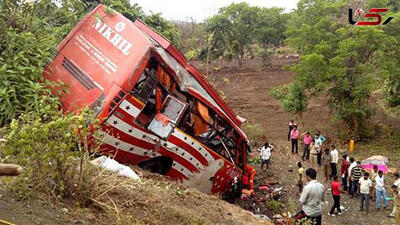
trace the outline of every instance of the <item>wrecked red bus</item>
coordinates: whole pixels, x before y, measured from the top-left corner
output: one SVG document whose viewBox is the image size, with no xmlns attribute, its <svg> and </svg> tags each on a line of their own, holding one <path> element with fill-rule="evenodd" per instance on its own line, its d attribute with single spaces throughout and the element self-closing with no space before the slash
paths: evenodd
<svg viewBox="0 0 400 225">
<path fill-rule="evenodd" d="M 45 77 L 50 80 L 67 84 L 68 92 L 61 97 L 61 105 L 66 112 L 75 112 L 84 107 L 91 107 L 100 120 L 103 134 L 101 153 L 113 156 L 119 163 L 135 165 L 182 181 L 207 193 L 223 193 L 230 190 L 232 184 L 239 179 L 246 162 L 246 153 L 248 149 L 248 139 L 240 127 L 242 122 L 231 110 L 207 81 L 169 41 L 140 21 L 131 22 L 120 14 L 100 5 L 84 17 L 59 45 L 54 59 L 46 68 Z"/>
</svg>

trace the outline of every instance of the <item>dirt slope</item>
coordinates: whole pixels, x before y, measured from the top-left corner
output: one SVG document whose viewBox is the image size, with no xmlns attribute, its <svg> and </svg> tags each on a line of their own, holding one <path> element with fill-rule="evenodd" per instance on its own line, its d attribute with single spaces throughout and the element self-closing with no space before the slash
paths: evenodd
<svg viewBox="0 0 400 225">
<path fill-rule="evenodd" d="M 73 202 L 62 204 L 56 204 L 51 201 L 35 199 L 27 200 L 20 200 L 14 195 L 2 189 L 0 193 L 0 219 L 19 225 L 42 224 L 105 224 L 151 224 L 155 225 L 162 224 L 170 225 L 183 224 L 255 224 L 270 224 L 254 217 L 250 212 L 228 203 L 215 196 L 204 194 L 192 189 L 187 189 L 179 183 L 145 172 L 142 176 L 142 182 L 135 182 L 122 178 L 107 174 L 100 178 L 111 180 L 96 189 L 96 200 L 88 207 L 79 207 Z"/>
<path fill-rule="evenodd" d="M 301 117 L 292 115 L 284 111 L 277 100 L 270 95 L 270 90 L 274 87 L 292 82 L 295 75 L 284 68 L 296 61 L 285 59 L 275 59 L 272 64 L 272 67 L 265 69 L 260 69 L 260 62 L 253 60 L 248 60 L 244 62 L 242 68 L 238 69 L 236 63 L 224 63 L 222 67 L 218 72 L 212 71 L 209 76 L 209 79 L 215 88 L 226 98 L 225 100 L 235 113 L 247 119 L 249 123 L 257 123 L 266 131 L 266 135 L 274 140 L 280 139 L 285 137 L 289 120 L 294 119 L 298 122 L 302 130 L 308 129 L 319 130 L 326 134 L 332 132 L 337 132 L 339 128 L 331 119 L 332 114 L 327 105 L 327 98 L 323 96 L 309 100 L 308 110 Z M 378 107 L 375 115 L 373 118 L 373 123 L 386 124 L 400 130 L 400 119 L 386 114 Z M 193 64 L 199 68 L 205 68 L 200 62 L 196 62 Z M 221 68 L 220 64 L 214 64 L 209 68 Z M 200 70 L 205 74 L 205 69 Z"/>
</svg>

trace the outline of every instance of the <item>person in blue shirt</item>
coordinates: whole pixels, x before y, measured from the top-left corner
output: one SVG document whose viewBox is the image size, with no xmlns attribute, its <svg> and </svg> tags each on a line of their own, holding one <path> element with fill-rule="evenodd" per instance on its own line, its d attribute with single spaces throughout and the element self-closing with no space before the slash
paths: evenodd
<svg viewBox="0 0 400 225">
<path fill-rule="evenodd" d="M 320 146 L 319 147 L 320 151 L 318 152 L 317 159 L 318 165 L 322 165 L 321 164 L 322 151 L 321 151 L 323 143 L 326 141 L 326 138 L 322 135 L 320 131 L 317 131 L 315 135 L 315 143 Z"/>
<path fill-rule="evenodd" d="M 321 133 L 321 131 L 317 131 L 317 135 L 318 134 L 320 139 L 321 139 L 322 142 L 325 142 L 326 140 L 326 139 Z"/>
</svg>

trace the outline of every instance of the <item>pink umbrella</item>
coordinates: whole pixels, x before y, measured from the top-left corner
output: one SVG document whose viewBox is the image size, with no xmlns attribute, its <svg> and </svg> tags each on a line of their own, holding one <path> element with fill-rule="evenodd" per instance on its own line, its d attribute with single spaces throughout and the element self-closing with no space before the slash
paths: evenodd
<svg viewBox="0 0 400 225">
<path fill-rule="evenodd" d="M 362 161 L 362 163 L 363 165 L 372 164 L 382 165 L 382 163 L 385 164 L 389 162 L 388 158 L 383 156 L 377 155 L 373 155 L 375 156 L 372 156 Z"/>
<path fill-rule="evenodd" d="M 389 162 L 388 158 L 383 156 L 377 155 L 370 157 L 362 161 L 361 164 L 362 168 L 367 171 L 372 171 L 374 166 L 378 166 L 378 170 L 382 170 L 385 173 L 389 172 L 388 171 L 388 167 L 387 169 L 386 163 Z"/>
<path fill-rule="evenodd" d="M 361 166 L 365 171 L 370 172 L 373 170 L 374 164 L 370 164 L 368 165 L 361 165 Z M 385 174 L 388 172 L 388 169 L 386 165 L 376 165 L 378 166 L 378 170 L 382 170 Z"/>
</svg>

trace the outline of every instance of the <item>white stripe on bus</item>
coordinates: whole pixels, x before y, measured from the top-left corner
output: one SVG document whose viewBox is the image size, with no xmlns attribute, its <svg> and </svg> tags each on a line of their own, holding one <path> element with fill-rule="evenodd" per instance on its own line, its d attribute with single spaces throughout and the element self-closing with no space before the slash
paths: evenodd
<svg viewBox="0 0 400 225">
<path fill-rule="evenodd" d="M 140 156 L 147 156 L 151 158 L 162 156 L 160 153 L 138 147 L 125 142 L 105 132 L 101 131 L 100 133 L 103 137 L 103 142 L 117 149 L 124 151 Z M 175 161 L 173 161 L 173 163 L 172 167 L 187 178 L 189 178 L 192 174 L 192 172 L 190 171 L 185 167 L 179 163 Z"/>
<path fill-rule="evenodd" d="M 160 154 L 151 150 L 142 148 L 125 142 L 105 132 L 101 131 L 100 134 L 103 142 L 117 149 L 125 151 L 136 155 L 153 157 L 160 156 Z"/>
<path fill-rule="evenodd" d="M 121 131 L 130 136 L 134 137 L 143 141 L 148 142 L 152 140 L 152 144 L 156 144 L 158 137 L 154 136 L 155 135 L 148 134 L 130 125 L 121 119 L 113 115 L 112 115 L 107 119 L 106 123 L 111 126 Z M 187 151 L 181 148 L 170 142 L 167 142 L 163 140 L 160 140 L 161 144 L 166 150 L 178 155 L 182 158 L 183 158 L 190 164 L 194 167 L 198 168 L 200 170 L 204 168 L 200 162 L 198 161 L 196 157 L 191 154 Z M 144 138 L 143 135 L 147 135 Z M 166 142 L 167 146 L 165 147 Z"/>
<path fill-rule="evenodd" d="M 211 153 L 209 152 L 195 140 L 192 137 L 185 134 L 181 131 L 177 129 L 175 129 L 172 135 L 173 135 L 182 141 L 186 143 L 197 151 L 209 162 L 213 161 L 214 159 L 211 155 Z M 186 136 L 186 141 L 185 139 Z"/>
<path fill-rule="evenodd" d="M 199 170 L 205 169 L 204 168 L 201 162 L 194 156 L 187 151 L 170 142 L 168 142 L 162 141 L 162 144 L 161 144 L 166 150 L 171 152 L 177 155 L 182 158 L 183 158 L 190 164 Z M 165 142 L 168 145 L 166 146 L 165 147 Z"/>
<path fill-rule="evenodd" d="M 153 144 L 157 143 L 159 139 L 158 137 L 151 134 L 146 133 L 137 128 L 136 128 L 119 118 L 114 115 L 111 115 L 106 121 L 107 124 L 127 134 L 128 135 L 149 143 Z"/>
<path fill-rule="evenodd" d="M 187 169 L 187 168 L 175 161 L 173 161 L 172 168 L 173 168 L 182 174 L 188 179 L 193 175 L 193 173 Z"/>
<path fill-rule="evenodd" d="M 126 100 L 123 100 L 119 106 L 120 109 L 121 107 L 121 109 L 135 118 L 139 115 L 140 111 L 140 109 L 139 109 L 135 106 L 125 99 Z"/>
</svg>

